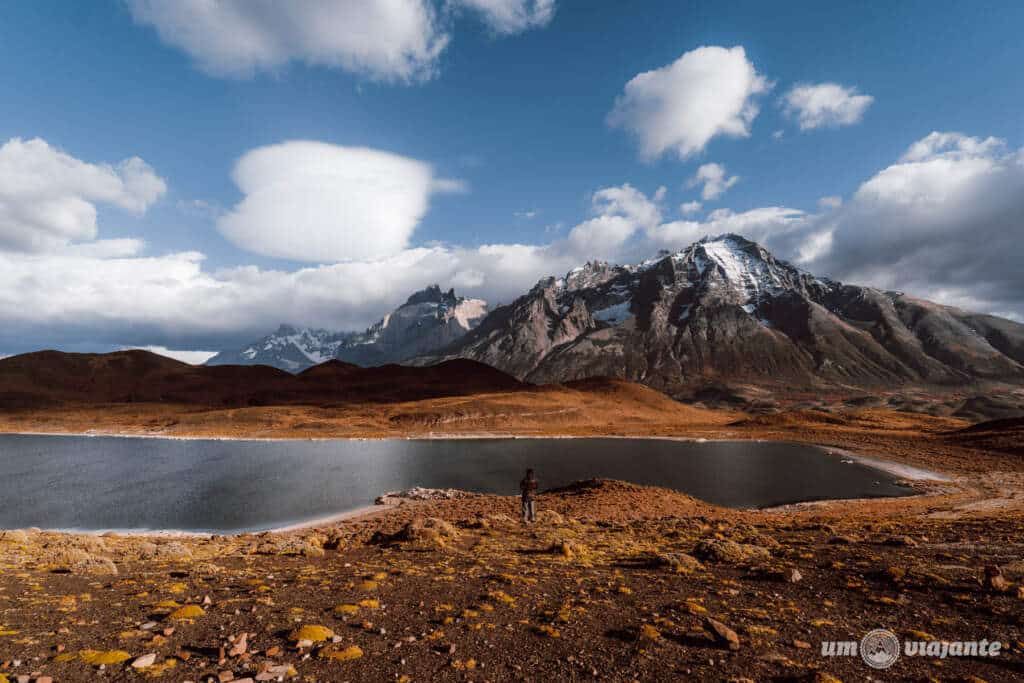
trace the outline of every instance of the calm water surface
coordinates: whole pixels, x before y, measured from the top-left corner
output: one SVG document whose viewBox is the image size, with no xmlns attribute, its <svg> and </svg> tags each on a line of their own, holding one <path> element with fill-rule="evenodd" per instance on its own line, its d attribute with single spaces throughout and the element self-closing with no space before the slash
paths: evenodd
<svg viewBox="0 0 1024 683">
<path fill-rule="evenodd" d="M 161 529 L 224 532 L 270 528 L 331 515 L 369 505 L 380 493 L 417 486 L 462 489 L 486 493 L 515 494 L 524 468 L 534 466 L 544 489 L 595 476 L 675 488 L 715 504 L 747 508 L 810 500 L 908 495 L 911 489 L 897 485 L 892 476 L 858 464 L 848 464 L 816 447 L 774 442 L 687 442 L 634 439 L 540 439 L 253 441 L 184 440 L 98 437 L 0 435 L 0 528 L 35 527 L 54 529 L 96 530 Z"/>
</svg>

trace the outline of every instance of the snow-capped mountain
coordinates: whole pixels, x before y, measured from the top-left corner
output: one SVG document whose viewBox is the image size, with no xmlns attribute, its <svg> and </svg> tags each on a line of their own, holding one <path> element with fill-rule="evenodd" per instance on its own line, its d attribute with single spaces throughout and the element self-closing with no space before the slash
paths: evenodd
<svg viewBox="0 0 1024 683">
<path fill-rule="evenodd" d="M 756 243 L 732 234 L 706 238 L 676 253 L 664 253 L 639 265 L 617 266 L 593 261 L 559 278 L 546 278 L 512 304 L 495 309 L 474 329 L 442 352 L 417 362 L 461 356 L 481 361 L 532 382 L 558 382 L 595 376 L 611 376 L 639 381 L 676 395 L 690 395 L 695 386 L 719 380 L 793 387 L 888 387 L 904 385 L 961 385 L 983 381 L 1023 381 L 1024 373 L 1024 326 L 1003 319 L 970 313 L 892 292 L 850 285 L 816 277 L 778 259 Z"/>
<path fill-rule="evenodd" d="M 444 293 L 436 284 L 414 294 L 402 305 L 363 332 L 335 332 L 319 329 L 300 329 L 282 324 L 277 331 L 238 350 L 223 351 L 208 361 L 208 365 L 239 364 L 264 364 L 295 372 L 334 359 L 366 366 L 398 362 L 420 355 L 431 353 L 452 343 L 474 327 L 487 313 L 486 302 L 480 299 L 457 297 L 452 289 Z"/>
</svg>

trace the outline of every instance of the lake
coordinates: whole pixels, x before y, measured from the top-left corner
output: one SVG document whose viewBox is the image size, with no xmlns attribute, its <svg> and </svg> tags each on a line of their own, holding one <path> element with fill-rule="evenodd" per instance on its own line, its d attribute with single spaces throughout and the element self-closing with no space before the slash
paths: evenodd
<svg viewBox="0 0 1024 683">
<path fill-rule="evenodd" d="M 522 439 L 239 441 L 67 436 L 0 435 L 0 528 L 34 527 L 73 530 L 165 530 L 231 532 L 272 528 L 341 513 L 369 505 L 383 492 L 420 486 L 512 495 L 526 467 L 535 467 L 542 489 L 593 477 L 612 478 L 676 489 L 717 504 L 739 508 L 753 508 L 808 500 L 897 496 L 913 493 L 887 473 L 844 460 L 817 447 L 779 442 L 699 442 L 633 439 Z"/>
</svg>

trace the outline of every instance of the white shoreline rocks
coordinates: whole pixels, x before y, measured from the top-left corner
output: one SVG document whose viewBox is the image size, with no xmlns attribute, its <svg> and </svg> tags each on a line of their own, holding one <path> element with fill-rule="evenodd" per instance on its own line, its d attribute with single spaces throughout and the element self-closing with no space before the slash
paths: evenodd
<svg viewBox="0 0 1024 683">
<path fill-rule="evenodd" d="M 376 498 L 375 505 L 399 505 L 406 501 L 450 500 L 468 497 L 472 493 L 456 489 L 438 489 L 419 487 L 414 487 L 406 490 L 387 492 Z"/>
</svg>

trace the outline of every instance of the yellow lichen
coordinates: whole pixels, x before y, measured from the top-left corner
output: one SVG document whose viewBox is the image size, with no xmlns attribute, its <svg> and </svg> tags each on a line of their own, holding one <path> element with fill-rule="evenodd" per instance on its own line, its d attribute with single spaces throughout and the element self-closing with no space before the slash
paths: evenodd
<svg viewBox="0 0 1024 683">
<path fill-rule="evenodd" d="M 357 659 L 363 657 L 363 650 L 358 646 L 352 645 L 341 650 L 326 648 L 321 650 L 318 656 L 321 658 L 328 659 L 335 661 L 348 661 Z"/>
<path fill-rule="evenodd" d="M 370 598 L 371 599 L 364 599 L 359 601 L 358 604 L 361 607 L 369 609 L 378 609 L 380 606 L 379 600 Z"/>
<path fill-rule="evenodd" d="M 334 610 L 335 613 L 340 615 L 351 614 L 356 614 L 359 610 L 359 606 L 354 604 L 343 604 L 335 607 Z"/>
<path fill-rule="evenodd" d="M 305 625 L 291 632 L 289 639 L 293 641 L 300 641 L 323 642 L 332 639 L 335 634 L 331 629 L 321 625 Z"/>
<path fill-rule="evenodd" d="M 658 640 L 661 638 L 661 634 L 659 630 L 650 624 L 643 624 L 640 628 L 640 634 L 641 638 L 653 640 Z"/>
<path fill-rule="evenodd" d="M 122 650 L 110 650 L 106 651 L 88 650 L 83 650 L 79 652 L 79 657 L 85 662 L 94 666 L 107 665 L 111 665 L 121 663 L 131 658 L 130 654 Z"/>
<path fill-rule="evenodd" d="M 181 620 L 198 618 L 204 615 L 205 611 L 197 605 L 186 605 L 170 613 L 169 618 L 173 620 Z"/>
</svg>

